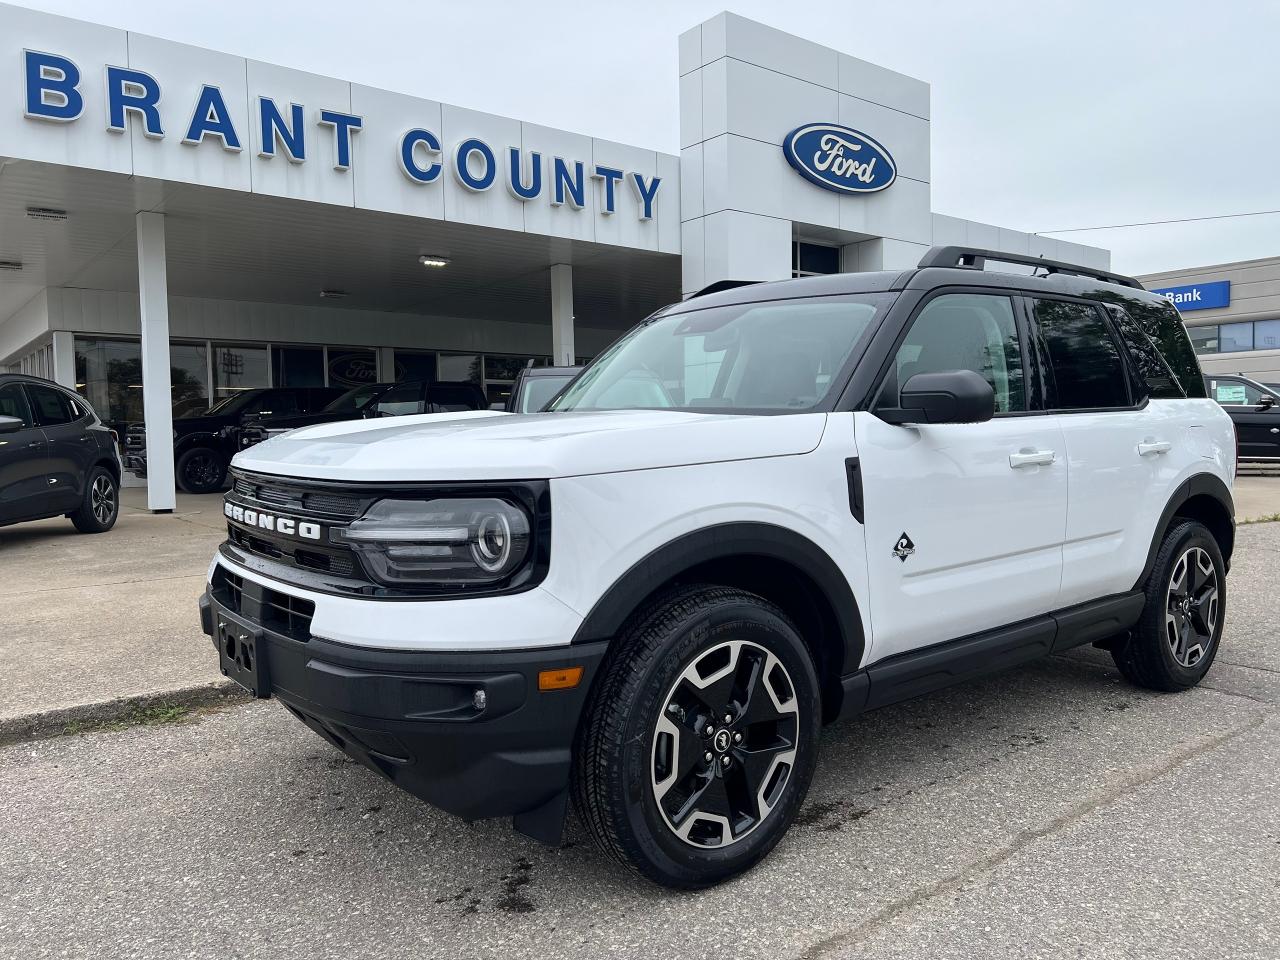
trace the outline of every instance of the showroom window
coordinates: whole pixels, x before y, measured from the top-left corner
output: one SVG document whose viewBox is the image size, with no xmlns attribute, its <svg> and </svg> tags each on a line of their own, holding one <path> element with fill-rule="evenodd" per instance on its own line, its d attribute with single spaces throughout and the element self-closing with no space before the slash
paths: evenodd
<svg viewBox="0 0 1280 960">
<path fill-rule="evenodd" d="M 435 351 L 412 351 L 396 349 L 394 353 L 394 364 L 395 370 L 394 377 L 396 381 L 412 380 L 434 382 L 437 378 L 437 363 Z"/>
<path fill-rule="evenodd" d="M 273 346 L 271 350 L 272 370 L 272 385 L 287 387 L 325 387 L 325 373 L 324 350 L 320 347 L 285 347 Z"/>
<path fill-rule="evenodd" d="M 232 344 L 214 344 L 213 349 L 213 369 L 214 399 L 222 399 L 250 389 L 270 386 L 267 348 Z"/>
<path fill-rule="evenodd" d="M 834 274 L 840 272 L 840 247 L 796 241 L 792 245 L 792 277 L 801 277 Z"/>
<path fill-rule="evenodd" d="M 376 351 L 369 349 L 338 347 L 329 347 L 328 352 L 328 367 L 329 385 L 346 389 L 378 382 Z"/>
<path fill-rule="evenodd" d="M 140 341 L 75 337 L 76 390 L 86 398 L 104 422 L 114 425 L 143 420 L 143 401 Z M 171 386 L 175 416 L 207 409 L 209 404 L 207 348 L 204 343 L 170 342 Z"/>
</svg>

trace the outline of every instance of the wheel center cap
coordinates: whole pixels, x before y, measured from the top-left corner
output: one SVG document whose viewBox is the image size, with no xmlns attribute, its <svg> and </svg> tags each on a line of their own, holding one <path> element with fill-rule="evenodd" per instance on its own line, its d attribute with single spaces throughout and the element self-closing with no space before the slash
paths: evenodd
<svg viewBox="0 0 1280 960">
<path fill-rule="evenodd" d="M 716 751 L 723 754 L 728 750 L 731 744 L 731 735 L 728 729 L 721 728 L 714 736 L 713 741 L 713 745 Z"/>
</svg>

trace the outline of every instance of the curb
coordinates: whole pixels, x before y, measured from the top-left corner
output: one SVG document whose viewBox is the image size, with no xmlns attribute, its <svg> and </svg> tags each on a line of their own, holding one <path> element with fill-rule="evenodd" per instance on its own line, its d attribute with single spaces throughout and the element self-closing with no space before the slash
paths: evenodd
<svg viewBox="0 0 1280 960">
<path fill-rule="evenodd" d="M 251 700 L 249 695 L 228 679 L 161 692 L 122 698 L 0 719 L 0 747 L 22 742 L 65 735 L 73 725 L 91 729 L 118 722 L 127 722 L 141 711 L 159 707 L 203 708 L 226 706 Z"/>
</svg>

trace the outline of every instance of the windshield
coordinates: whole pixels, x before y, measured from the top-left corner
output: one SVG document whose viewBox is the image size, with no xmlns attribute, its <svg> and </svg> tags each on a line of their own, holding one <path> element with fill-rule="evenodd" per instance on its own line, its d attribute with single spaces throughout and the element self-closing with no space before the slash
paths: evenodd
<svg viewBox="0 0 1280 960">
<path fill-rule="evenodd" d="M 547 376 L 529 377 L 525 380 L 522 393 L 519 400 L 519 413 L 540 412 L 554 396 L 572 379 L 572 375 L 559 376 L 549 375 Z"/>
<path fill-rule="evenodd" d="M 387 384 L 365 384 L 351 389 L 333 400 L 324 408 L 324 412 L 352 412 L 360 410 L 387 388 Z"/>
<path fill-rule="evenodd" d="M 235 393 L 223 398 L 206 410 L 202 409 L 192 409 L 178 415 L 177 419 L 183 419 L 218 414 L 229 414 L 238 411 L 254 397 L 264 391 L 258 390 L 247 391 Z"/>
<path fill-rule="evenodd" d="M 674 314 L 644 323 L 606 350 L 549 408 L 555 411 L 594 409 L 674 409 L 754 413 L 811 411 L 821 406 L 843 367 L 878 312 L 888 308 L 896 294 L 873 293 L 723 306 Z"/>
</svg>

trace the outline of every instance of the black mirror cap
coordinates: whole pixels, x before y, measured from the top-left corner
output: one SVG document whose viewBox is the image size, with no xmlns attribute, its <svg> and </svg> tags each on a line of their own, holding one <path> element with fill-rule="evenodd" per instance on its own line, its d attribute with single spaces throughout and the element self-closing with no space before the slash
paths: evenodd
<svg viewBox="0 0 1280 960">
<path fill-rule="evenodd" d="M 16 432 L 24 427 L 24 421 L 18 418 L 9 416 L 0 416 L 0 434 Z"/>
<path fill-rule="evenodd" d="M 963 423 L 979 423 L 989 421 L 995 414 L 994 391 L 986 379 L 970 369 L 916 374 L 906 381 L 900 392 L 900 408 L 879 412 L 882 418 L 891 423 L 904 424 L 921 423 L 932 424 Z"/>
</svg>

